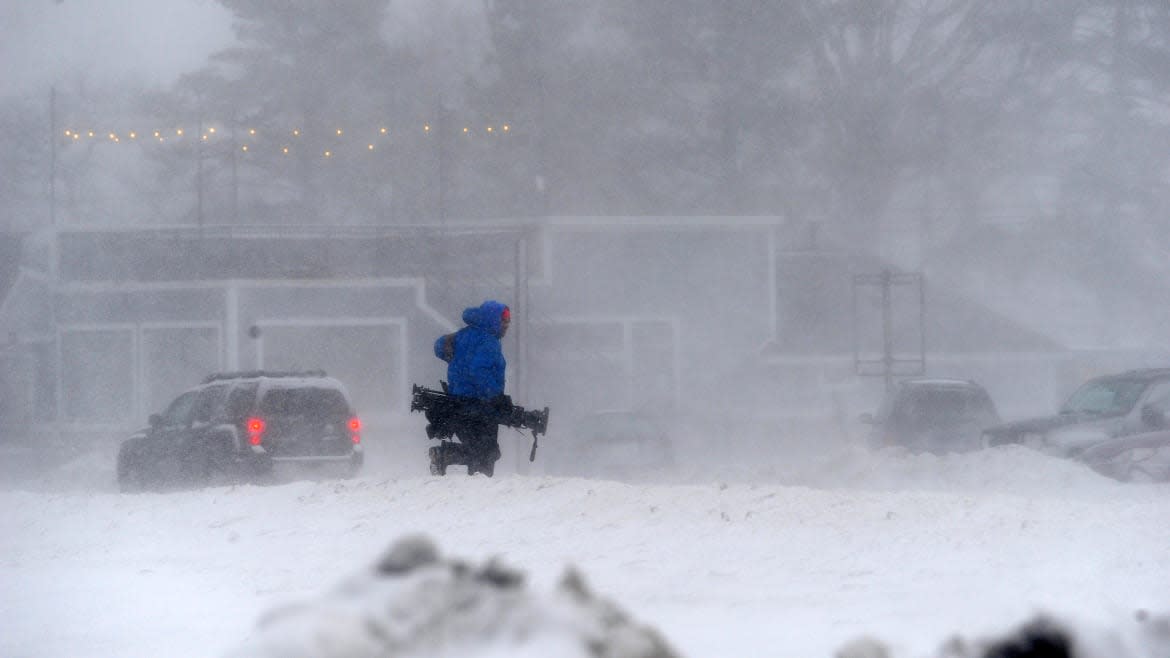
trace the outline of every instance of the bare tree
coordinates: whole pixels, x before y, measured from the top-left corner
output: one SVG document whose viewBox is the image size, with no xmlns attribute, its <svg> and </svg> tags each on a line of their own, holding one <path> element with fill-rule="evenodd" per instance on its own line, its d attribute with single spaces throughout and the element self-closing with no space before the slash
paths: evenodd
<svg viewBox="0 0 1170 658">
<path fill-rule="evenodd" d="M 801 142 L 798 125 L 809 118 L 803 109 L 790 102 L 789 77 L 799 52 L 804 48 L 804 36 L 795 29 L 789 4 L 771 2 L 721 3 L 652 0 L 638 3 L 609 2 L 606 9 L 611 28 L 624 31 L 633 45 L 617 70 L 625 96 L 619 106 L 626 111 L 619 124 L 629 129 L 618 146 L 619 160 L 642 195 L 641 205 L 660 212 L 725 214 L 795 212 L 801 165 L 789 159 L 792 144 Z"/>
<path fill-rule="evenodd" d="M 368 222 L 384 219 L 389 213 L 387 190 L 392 180 L 390 136 L 390 110 L 398 62 L 380 34 L 389 0 L 364 0 L 337 5 L 303 1 L 275 4 L 258 0 L 220 0 L 235 16 L 235 28 L 239 45 L 214 54 L 207 68 L 183 77 L 169 102 L 185 106 L 185 114 L 198 115 L 205 130 L 218 130 L 204 141 L 227 145 L 231 150 L 214 158 L 211 172 L 221 176 L 224 169 L 230 170 L 232 206 L 249 221 L 276 222 Z M 215 150 L 203 150 L 199 162 Z"/>
<path fill-rule="evenodd" d="M 995 0 L 801 0 L 799 19 L 814 38 L 808 56 L 807 102 L 816 108 L 815 138 L 806 156 L 816 162 L 826 201 L 823 211 L 841 238 L 858 245 L 876 245 L 892 199 L 908 176 L 930 176 L 949 169 L 962 177 L 971 171 L 960 164 L 975 157 L 995 157 L 986 149 L 1044 111 L 1043 95 L 1051 85 L 1045 77 L 1060 67 L 1060 46 L 1066 42 L 1076 15 L 1070 3 L 1051 2 L 1019 3 Z"/>
</svg>

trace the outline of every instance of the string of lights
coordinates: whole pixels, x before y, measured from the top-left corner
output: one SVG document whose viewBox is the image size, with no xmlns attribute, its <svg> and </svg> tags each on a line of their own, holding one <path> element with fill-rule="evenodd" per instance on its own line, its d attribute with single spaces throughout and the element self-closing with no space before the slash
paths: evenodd
<svg viewBox="0 0 1170 658">
<path fill-rule="evenodd" d="M 197 139 L 205 143 L 222 142 L 232 143 L 243 153 L 254 153 L 264 149 L 286 155 L 294 153 L 307 136 L 301 128 L 267 131 L 255 128 L 246 128 L 234 133 L 221 123 L 209 123 L 202 128 L 191 131 L 181 126 L 168 129 L 110 131 L 106 130 L 66 128 L 63 132 L 64 144 L 100 141 L 114 144 L 137 143 L 152 143 L 159 144 L 188 142 Z M 435 126 L 427 122 L 418 127 L 402 131 L 392 131 L 386 126 L 365 130 L 351 131 L 341 127 L 332 128 L 326 134 L 330 145 L 321 149 L 320 156 L 328 158 L 337 154 L 339 148 L 353 147 L 370 153 L 392 143 L 390 138 L 402 135 L 430 136 L 437 132 Z M 466 124 L 456 128 L 455 133 L 465 137 L 501 137 L 511 135 L 514 129 L 508 122 L 476 128 Z"/>
</svg>

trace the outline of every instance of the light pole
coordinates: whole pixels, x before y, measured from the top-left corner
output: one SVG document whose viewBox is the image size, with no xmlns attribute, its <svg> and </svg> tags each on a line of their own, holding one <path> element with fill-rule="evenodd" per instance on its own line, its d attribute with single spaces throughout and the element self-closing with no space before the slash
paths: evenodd
<svg viewBox="0 0 1170 658">
<path fill-rule="evenodd" d="M 57 224 L 56 210 L 57 149 L 58 132 L 57 119 L 57 95 L 55 86 L 50 86 L 49 110 L 50 130 L 51 139 L 50 146 L 49 204 L 50 225 L 55 228 Z"/>
</svg>

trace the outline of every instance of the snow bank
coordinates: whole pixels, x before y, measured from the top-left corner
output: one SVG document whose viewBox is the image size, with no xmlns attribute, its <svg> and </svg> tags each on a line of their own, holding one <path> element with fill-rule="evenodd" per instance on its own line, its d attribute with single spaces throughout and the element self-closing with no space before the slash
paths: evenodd
<svg viewBox="0 0 1170 658">
<path fill-rule="evenodd" d="M 528 589 L 523 573 L 492 560 L 478 566 L 459 559 L 441 559 L 434 543 L 422 536 L 401 539 L 374 565 L 316 599 L 270 611 L 260 622 L 258 634 L 238 650 L 229 653 L 230 658 L 397 658 L 433 656 L 540 658 L 558 657 L 569 658 L 672 658 L 677 655 L 653 628 L 636 623 L 615 604 L 590 592 L 577 570 L 567 570 L 555 591 L 541 594 Z"/>
<path fill-rule="evenodd" d="M 1132 617 L 1118 621 L 1114 626 L 1106 627 L 1096 623 L 1058 618 L 1042 614 L 1001 635 L 974 639 L 956 635 L 940 646 L 932 658 L 1164 658 L 1170 655 L 1170 616 L 1155 617 L 1144 611 L 1137 611 Z M 835 653 L 834 658 L 895 658 L 895 653 L 881 641 L 870 637 L 861 637 L 847 644 Z"/>
<path fill-rule="evenodd" d="M 577 569 L 567 569 L 555 590 L 542 594 L 528 589 L 524 573 L 493 560 L 477 565 L 458 559 L 442 559 L 432 540 L 419 535 L 398 540 L 372 567 L 359 572 L 317 598 L 277 608 L 262 616 L 255 634 L 225 658 L 403 658 L 443 656 L 470 658 L 674 658 L 679 656 L 656 629 L 636 622 L 614 602 L 594 595 Z M 1170 616 L 1154 616 L 1142 610 L 1108 628 L 1098 623 L 1040 615 L 999 636 L 970 638 L 958 633 L 941 644 L 933 658 L 1165 658 L 1170 655 Z M 864 636 L 847 643 L 835 652 L 835 658 L 895 658 L 897 652 L 876 637 Z"/>
<path fill-rule="evenodd" d="M 754 460 L 717 460 L 635 482 L 498 473 L 497 478 L 422 475 L 421 450 L 373 468 L 358 479 L 124 495 L 112 488 L 112 467 L 98 459 L 88 474 L 83 460 L 69 464 L 77 483 L 60 490 L 44 485 L 0 492 L 0 654 L 6 658 L 68 658 L 79 656 L 198 658 L 265 647 L 261 638 L 307 611 L 328 608 L 353 621 L 378 603 L 420 610 L 419 599 L 438 605 L 452 598 L 427 599 L 428 582 L 447 592 L 472 591 L 480 614 L 462 622 L 439 615 L 449 633 L 475 630 L 484 618 L 511 630 L 498 637 L 471 633 L 483 656 L 524 649 L 513 637 L 530 631 L 547 658 L 579 655 L 578 630 L 596 622 L 559 583 L 568 567 L 579 570 L 597 590 L 657 630 L 679 654 L 693 658 L 770 655 L 831 657 L 853 638 L 870 637 L 895 658 L 965 657 L 938 653 L 947 637 L 960 632 L 968 649 L 1005 633 L 1041 612 L 1072 627 L 1087 647 L 1119 642 L 1114 658 L 1167 658 L 1151 640 L 1170 602 L 1170 485 L 1118 484 L 1076 464 L 1017 449 L 941 457 L 827 450 L 802 457 L 763 455 Z M 451 557 L 403 576 L 377 579 L 361 566 L 379 561 L 389 541 L 421 534 L 465 561 L 467 581 L 458 581 Z M 474 574 L 492 574 L 491 555 L 524 571 L 524 587 L 480 591 Z M 388 623 L 417 655 L 428 647 L 404 620 Z M 1134 615 L 1141 608 L 1155 613 L 1139 624 Z M 336 580 L 357 571 L 357 586 Z"/>
</svg>

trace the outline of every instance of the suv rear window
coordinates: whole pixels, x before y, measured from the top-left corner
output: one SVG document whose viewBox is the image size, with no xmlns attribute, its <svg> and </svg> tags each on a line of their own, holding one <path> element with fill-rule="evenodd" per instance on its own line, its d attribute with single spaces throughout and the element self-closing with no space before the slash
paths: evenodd
<svg viewBox="0 0 1170 658">
<path fill-rule="evenodd" d="M 226 397 L 229 389 L 229 385 L 223 384 L 204 389 L 200 394 L 193 411 L 193 420 L 197 422 L 206 423 L 223 417 L 224 413 Z"/>
<path fill-rule="evenodd" d="M 345 397 L 340 391 L 331 388 L 306 387 L 302 388 L 275 388 L 267 391 L 260 405 L 260 413 L 266 415 L 343 416 L 349 414 L 349 406 Z"/>
<path fill-rule="evenodd" d="M 962 388 L 932 388 L 910 391 L 901 410 L 901 414 L 926 420 L 937 420 L 949 418 L 961 418 L 970 419 L 994 413 L 994 409 L 989 397 L 979 390 Z"/>
<path fill-rule="evenodd" d="M 255 396 L 258 386 L 255 382 L 238 385 L 232 389 L 227 404 L 227 414 L 229 418 L 236 419 L 242 418 L 245 414 L 249 412 L 254 404 Z"/>
</svg>

